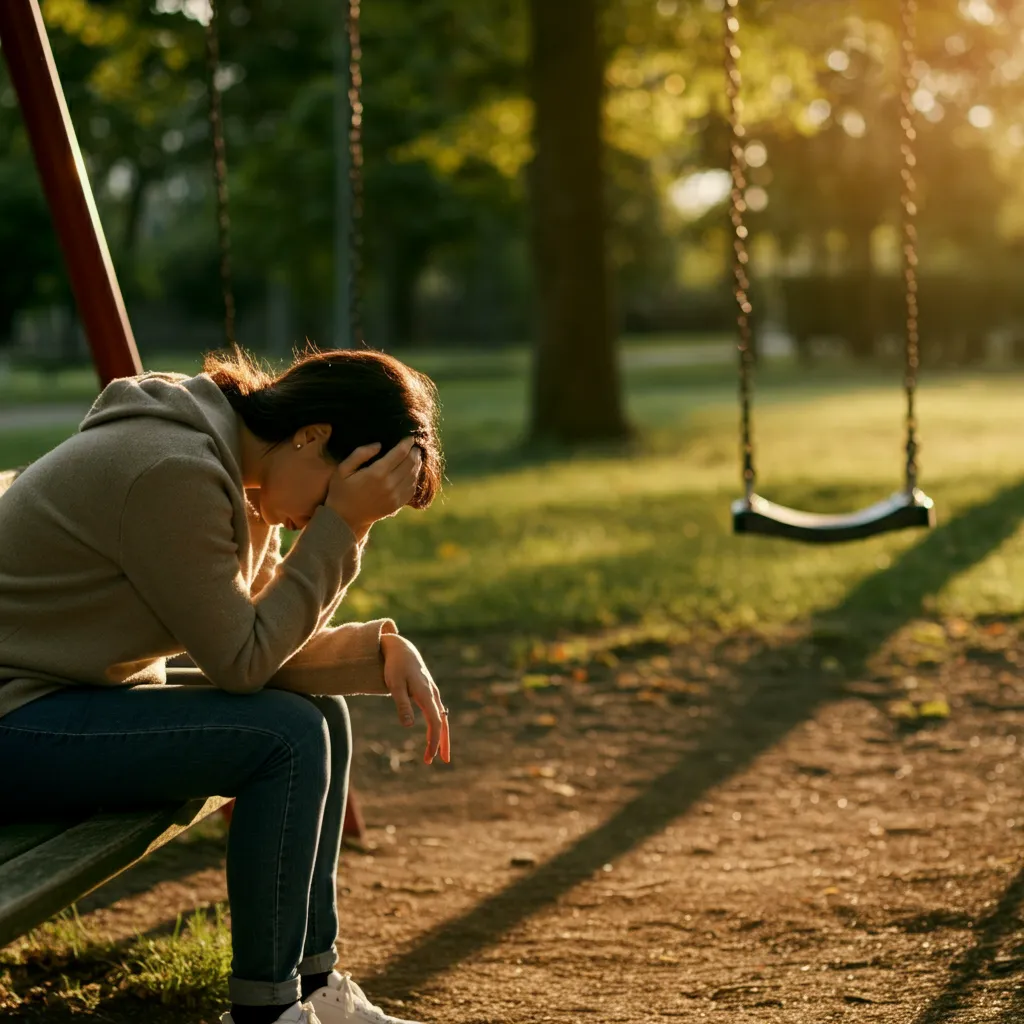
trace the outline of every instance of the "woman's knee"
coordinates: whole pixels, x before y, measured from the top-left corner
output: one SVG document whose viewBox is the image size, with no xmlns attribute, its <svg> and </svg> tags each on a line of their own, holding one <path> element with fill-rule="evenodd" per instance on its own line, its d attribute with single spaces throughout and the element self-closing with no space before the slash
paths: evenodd
<svg viewBox="0 0 1024 1024">
<path fill-rule="evenodd" d="M 316 708 L 323 718 L 328 730 L 330 749 L 330 759 L 335 766 L 347 766 L 351 758 L 352 738 L 350 716 L 345 698 L 339 695 L 303 695 L 306 701 Z"/>
<path fill-rule="evenodd" d="M 258 702 L 261 706 L 258 714 L 260 730 L 267 734 L 275 758 L 285 757 L 289 762 L 292 770 L 299 770 L 308 784 L 318 781 L 326 789 L 330 782 L 332 751 L 331 735 L 325 715 L 301 695 L 284 691 L 265 690 L 252 695 L 242 696 L 241 700 Z"/>
</svg>

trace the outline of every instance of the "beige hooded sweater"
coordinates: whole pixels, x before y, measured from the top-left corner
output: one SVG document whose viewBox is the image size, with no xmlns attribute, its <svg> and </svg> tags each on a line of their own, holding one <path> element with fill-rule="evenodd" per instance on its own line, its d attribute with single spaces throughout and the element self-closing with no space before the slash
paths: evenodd
<svg viewBox="0 0 1024 1024">
<path fill-rule="evenodd" d="M 76 434 L 30 466 L 0 498 L 0 716 L 65 685 L 120 686 L 165 682 L 167 657 L 187 653 L 211 685 L 242 695 L 269 686 L 317 694 L 387 693 L 382 670 L 380 634 L 397 631 L 391 619 L 329 627 L 330 620 L 359 569 L 361 547 L 341 517 L 322 505 L 283 559 L 280 554 L 280 528 L 265 525 L 245 494 L 241 475 L 239 418 L 210 377 L 152 373 L 114 381 L 101 394 Z"/>
</svg>

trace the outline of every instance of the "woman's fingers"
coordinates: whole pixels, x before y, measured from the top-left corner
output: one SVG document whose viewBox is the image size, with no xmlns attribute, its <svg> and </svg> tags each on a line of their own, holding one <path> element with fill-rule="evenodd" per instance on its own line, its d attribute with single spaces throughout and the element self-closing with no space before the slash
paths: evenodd
<svg viewBox="0 0 1024 1024">
<path fill-rule="evenodd" d="M 408 437 L 393 448 L 365 471 L 380 480 L 392 506 L 389 514 L 393 514 L 410 502 L 415 495 L 422 466 L 422 455 L 414 437 Z"/>
<path fill-rule="evenodd" d="M 430 764 L 439 753 L 445 763 L 450 763 L 450 737 L 448 717 L 439 691 L 425 666 L 421 662 L 419 668 L 390 677 L 386 674 L 389 689 L 396 704 L 396 708 L 403 725 L 411 725 L 413 721 L 412 705 L 419 707 L 425 721 L 427 732 L 423 762 Z"/>
<path fill-rule="evenodd" d="M 450 762 L 450 743 L 448 713 L 439 690 L 427 672 L 430 685 L 432 703 L 437 712 L 439 724 L 437 735 L 437 742 L 430 759 L 439 754 L 445 763 Z"/>
<path fill-rule="evenodd" d="M 395 467 L 389 474 L 387 480 L 388 484 L 397 493 L 408 493 L 410 499 L 414 493 L 422 467 L 422 456 L 419 448 L 413 448 L 402 462 Z"/>
<path fill-rule="evenodd" d="M 381 445 L 376 442 L 355 449 L 338 467 L 339 474 L 343 477 L 351 476 L 362 465 L 379 452 Z"/>
<path fill-rule="evenodd" d="M 394 469 L 402 464 L 409 455 L 416 443 L 416 439 L 410 436 L 400 442 L 378 460 L 374 467 L 382 476 L 388 476 Z"/>
<path fill-rule="evenodd" d="M 390 478 L 391 474 L 408 463 L 412 457 L 416 462 L 418 471 L 420 453 L 414 437 L 407 437 L 379 459 L 370 470 L 385 478 Z M 342 477 L 350 476 L 370 459 L 379 453 L 382 445 L 378 442 L 357 447 L 339 466 L 339 472 Z"/>
<path fill-rule="evenodd" d="M 416 458 L 410 457 L 388 475 L 383 482 L 392 507 L 391 515 L 395 514 L 412 501 L 415 496 L 418 485 L 422 463 L 417 449 Z"/>
<path fill-rule="evenodd" d="M 399 718 L 403 726 L 410 727 L 414 724 L 414 715 L 410 698 L 408 684 L 404 683 L 392 691 L 394 701 Z"/>
<path fill-rule="evenodd" d="M 418 447 L 414 447 L 406 458 L 399 466 L 395 472 L 399 474 L 404 478 L 412 477 L 413 480 L 417 479 L 422 468 L 423 461 L 422 450 Z"/>
<path fill-rule="evenodd" d="M 423 762 L 429 765 L 438 753 L 446 763 L 450 761 L 450 743 L 448 739 L 447 716 L 441 714 L 441 707 L 424 691 L 415 693 L 413 699 L 422 712 L 427 729 L 427 736 Z M 400 712 L 403 724 L 408 725 L 413 723 L 411 708 L 408 721 Z"/>
<path fill-rule="evenodd" d="M 447 713 L 442 714 L 442 727 L 441 740 L 439 750 L 440 755 L 445 764 L 450 763 L 451 756 L 450 727 L 449 717 Z"/>
<path fill-rule="evenodd" d="M 442 730 L 442 722 L 441 707 L 439 701 L 435 698 L 433 690 L 428 678 L 423 676 L 413 695 L 413 699 L 420 708 L 427 725 L 427 739 L 423 762 L 430 764 L 438 752 L 440 746 Z"/>
</svg>

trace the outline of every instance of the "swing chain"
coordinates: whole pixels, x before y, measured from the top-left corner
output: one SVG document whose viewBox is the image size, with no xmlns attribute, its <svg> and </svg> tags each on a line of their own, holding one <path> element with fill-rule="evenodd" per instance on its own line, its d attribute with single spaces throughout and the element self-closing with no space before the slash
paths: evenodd
<svg viewBox="0 0 1024 1024">
<path fill-rule="evenodd" d="M 739 0 L 727 0 L 723 7 L 724 21 L 724 62 L 730 133 L 730 170 L 731 174 L 730 217 L 732 226 L 734 295 L 737 309 L 738 349 L 740 364 L 741 440 L 744 488 L 748 505 L 753 495 L 756 481 L 751 415 L 752 387 L 753 341 L 751 324 L 752 308 L 749 296 L 747 229 L 744 223 L 746 178 L 746 161 L 743 140 L 746 131 L 740 121 L 742 105 L 740 98 L 741 78 L 738 63 L 741 51 L 736 41 L 739 25 L 737 16 Z"/>
<path fill-rule="evenodd" d="M 917 86 L 916 73 L 916 26 L 917 0 L 901 0 L 901 125 L 903 136 L 901 145 L 902 163 L 901 175 L 902 239 L 902 247 L 906 310 L 906 343 L 905 388 L 907 402 L 906 425 L 906 492 L 912 498 L 917 487 L 918 470 L 917 457 L 919 449 L 915 403 L 919 357 L 919 333 L 917 227 L 916 138 L 914 96 Z"/>
<path fill-rule="evenodd" d="M 219 269 L 224 308 L 224 321 L 225 335 L 228 346 L 236 345 L 235 328 L 235 305 L 232 282 L 226 151 L 219 87 L 217 81 L 220 64 L 220 54 L 218 24 L 218 5 L 216 0 L 210 0 L 210 17 L 205 27 L 208 99 L 209 103 L 208 117 L 210 122 L 213 151 L 213 165 L 219 252 Z"/>
<path fill-rule="evenodd" d="M 361 229 L 364 199 L 362 126 L 363 122 L 361 52 L 361 0 L 349 0 L 347 24 L 349 47 L 348 92 L 350 119 L 348 127 L 349 167 L 348 217 L 349 261 L 349 319 L 348 344 L 357 347 L 363 342 L 360 299 L 360 289 L 362 241 Z"/>
<path fill-rule="evenodd" d="M 355 346 L 362 342 L 362 331 L 359 281 L 361 274 L 363 187 L 362 101 L 361 40 L 360 28 L 361 0 L 348 0 L 346 23 L 348 42 L 348 90 L 349 116 L 347 145 L 349 150 L 349 178 L 344 212 L 349 251 L 349 297 L 347 343 Z M 208 115 L 211 131 L 219 252 L 219 267 L 224 310 L 225 337 L 229 346 L 234 345 L 236 315 L 232 281 L 230 231 L 225 136 L 217 74 L 220 64 L 217 0 L 210 0 L 210 18 L 206 25 L 206 49 L 209 107 Z"/>
</svg>

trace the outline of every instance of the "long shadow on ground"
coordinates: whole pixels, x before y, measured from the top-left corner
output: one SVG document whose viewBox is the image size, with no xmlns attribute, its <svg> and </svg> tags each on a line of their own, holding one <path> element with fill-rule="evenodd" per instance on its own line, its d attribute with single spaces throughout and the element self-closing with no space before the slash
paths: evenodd
<svg viewBox="0 0 1024 1024">
<path fill-rule="evenodd" d="M 807 671 L 813 641 L 803 640 L 753 656 L 739 669 L 741 686 L 716 698 L 695 746 L 603 824 L 579 839 L 574 845 L 466 913 L 425 933 L 413 948 L 393 960 L 373 981 L 375 990 L 392 998 L 406 998 L 435 976 L 500 940 L 506 933 L 590 877 L 605 864 L 624 855 L 686 812 L 708 791 L 744 769 L 824 704 L 842 694 L 842 680 Z M 981 561 L 1014 533 L 1024 513 L 1024 481 L 1003 489 L 990 501 L 971 508 L 936 529 L 886 569 L 859 583 L 840 603 L 816 616 L 815 625 L 827 627 L 832 647 L 851 677 L 862 671 L 869 656 L 895 631 L 922 612 L 924 601 L 953 578 Z M 727 739 L 733 758 L 725 764 L 715 756 Z M 932 1015 L 919 1024 L 937 1024 L 940 1017 Z M 1016 901 L 1020 887 L 1017 882 L 1008 897 Z"/>
<path fill-rule="evenodd" d="M 1024 898 L 1024 870 L 1018 872 L 990 912 L 973 923 L 975 939 L 973 947 L 953 962 L 949 976 L 943 988 L 914 1020 L 914 1024 L 938 1024 L 955 1019 L 967 1006 L 978 981 L 993 968 L 1005 940 L 1010 936 L 1018 933 L 1021 926 L 1019 911 Z M 1007 1024 L 1018 1024 L 1024 1017 L 1024 997 L 1019 993 L 1015 1003 L 1003 1018 Z M 1017 960 L 1009 962 L 1011 968 L 1019 971 L 1022 964 Z"/>
</svg>

